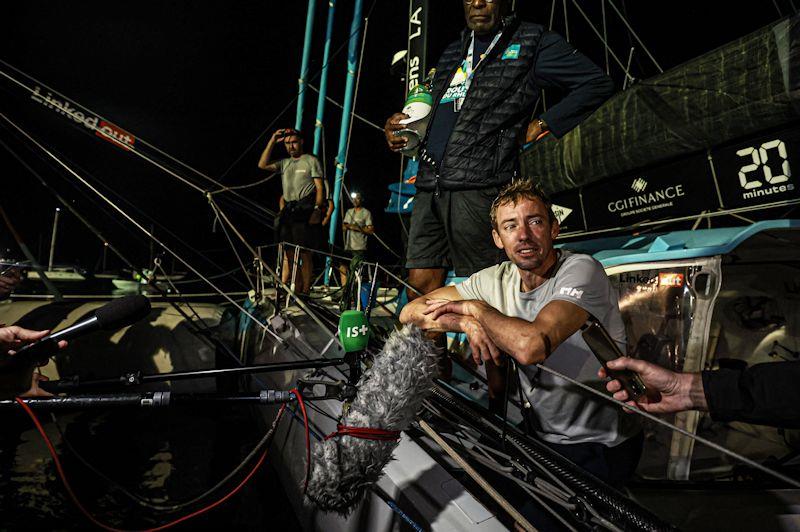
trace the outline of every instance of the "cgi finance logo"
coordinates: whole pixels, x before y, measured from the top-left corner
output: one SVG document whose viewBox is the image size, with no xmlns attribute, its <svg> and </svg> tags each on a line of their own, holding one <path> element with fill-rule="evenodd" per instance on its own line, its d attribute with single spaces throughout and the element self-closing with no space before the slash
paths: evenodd
<svg viewBox="0 0 800 532">
<path fill-rule="evenodd" d="M 742 189 L 741 193 L 742 199 L 749 199 L 787 192 L 794 190 L 795 186 L 790 182 L 791 172 L 787 149 L 785 142 L 779 139 L 774 139 L 763 143 L 760 147 L 752 146 L 738 150 L 736 154 L 741 157 L 750 157 L 752 162 L 741 167 L 738 173 L 739 182 Z"/>
</svg>

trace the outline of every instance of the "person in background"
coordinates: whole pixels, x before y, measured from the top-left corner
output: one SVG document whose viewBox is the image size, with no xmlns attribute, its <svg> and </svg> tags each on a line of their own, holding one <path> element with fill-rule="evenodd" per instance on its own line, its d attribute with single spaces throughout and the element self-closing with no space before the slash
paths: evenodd
<svg viewBox="0 0 800 532">
<path fill-rule="evenodd" d="M 11 267 L 0 272 L 0 300 L 7 299 L 21 281 L 21 272 L 19 268 Z"/>
<path fill-rule="evenodd" d="M 714 421 L 739 421 L 788 428 L 800 428 L 800 361 L 761 363 L 742 370 L 725 368 L 694 373 L 677 373 L 652 363 L 628 357 L 621 357 L 607 363 L 611 370 L 629 370 L 638 373 L 648 390 L 648 394 L 632 402 L 618 380 L 612 379 L 606 385 L 607 390 L 613 393 L 614 398 L 653 414 L 673 413 L 689 410 L 708 411 Z M 597 373 L 602 379 L 608 376 L 602 368 Z"/>
<path fill-rule="evenodd" d="M 348 255 L 354 258 L 358 257 L 363 260 L 367 250 L 368 236 L 374 233 L 374 226 L 371 212 L 362 206 L 363 200 L 361 193 L 353 193 L 351 196 L 353 207 L 347 210 L 344 217 L 342 226 L 343 232 L 344 247 Z M 341 280 L 344 286 L 348 273 L 348 265 L 344 264 L 340 267 Z"/>
<path fill-rule="evenodd" d="M 280 173 L 282 180 L 282 194 L 279 199 L 278 231 L 278 240 L 308 248 L 315 246 L 314 233 L 309 227 L 313 216 L 319 217 L 319 224 L 326 206 L 324 197 L 322 168 L 318 159 L 313 155 L 304 153 L 302 133 L 294 129 L 279 129 L 272 135 L 259 160 L 258 167 L 263 170 Z M 294 290 L 300 294 L 307 294 L 310 289 L 312 273 L 312 258 L 309 250 L 301 250 L 299 254 L 300 270 L 295 282 Z M 294 266 L 295 250 L 288 246 L 285 251 L 282 272 L 282 281 L 288 284 Z M 273 161 L 272 156 L 275 144 L 281 141 L 290 157 Z"/>
</svg>

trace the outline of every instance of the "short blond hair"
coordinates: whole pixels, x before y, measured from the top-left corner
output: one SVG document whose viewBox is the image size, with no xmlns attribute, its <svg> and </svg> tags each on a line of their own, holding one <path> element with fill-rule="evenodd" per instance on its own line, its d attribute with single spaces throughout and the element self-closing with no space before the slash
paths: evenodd
<svg viewBox="0 0 800 532">
<path fill-rule="evenodd" d="M 497 211 L 499 207 L 508 204 L 515 205 L 523 199 L 527 199 L 531 200 L 538 199 L 543 202 L 547 209 L 549 222 L 552 223 L 556 218 L 552 208 L 552 202 L 543 189 L 540 183 L 536 182 L 529 178 L 523 178 L 511 182 L 500 190 L 497 196 L 491 205 L 490 214 L 491 221 L 493 229 L 497 229 Z"/>
</svg>

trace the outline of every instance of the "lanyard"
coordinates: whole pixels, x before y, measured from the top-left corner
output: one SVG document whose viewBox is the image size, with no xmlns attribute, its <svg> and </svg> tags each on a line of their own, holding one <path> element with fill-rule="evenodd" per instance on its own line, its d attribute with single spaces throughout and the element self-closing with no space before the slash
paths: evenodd
<svg viewBox="0 0 800 532">
<path fill-rule="evenodd" d="M 485 58 L 487 57 L 502 35 L 502 31 L 499 31 L 495 36 L 486 50 L 473 69 L 474 53 L 475 35 L 473 30 L 471 38 L 470 44 L 465 62 L 465 72 L 466 76 L 465 85 L 466 90 L 468 91 L 471 83 L 474 72 Z"/>
</svg>

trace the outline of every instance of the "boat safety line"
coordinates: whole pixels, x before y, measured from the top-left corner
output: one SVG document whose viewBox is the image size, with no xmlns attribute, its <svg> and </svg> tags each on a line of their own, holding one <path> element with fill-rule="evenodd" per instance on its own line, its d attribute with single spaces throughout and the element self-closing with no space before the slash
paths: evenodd
<svg viewBox="0 0 800 532">
<path fill-rule="evenodd" d="M 244 264 L 240 255 L 224 223 L 219 223 L 227 240 L 240 266 L 241 270 L 252 290 L 256 294 L 256 288 L 247 269 Z M 217 219 L 220 220 L 220 214 L 216 205 L 213 201 L 209 201 L 209 204 Z M 211 197 L 209 192 L 209 198 Z"/>
<path fill-rule="evenodd" d="M 757 462 L 728 449 L 716 443 L 674 425 L 650 413 L 631 406 L 585 384 L 567 376 L 542 364 L 536 364 L 536 367 L 596 395 L 616 404 L 624 409 L 642 416 L 650 420 L 699 442 L 730 457 L 796 488 L 800 488 L 800 481 L 791 478 L 783 474 L 768 468 Z"/>
<path fill-rule="evenodd" d="M 295 301 L 300 308 L 318 325 L 330 336 L 334 338 L 341 348 L 341 343 L 337 336 L 330 331 L 322 322 L 318 316 L 310 309 L 306 303 L 302 301 L 292 289 L 284 283 L 273 269 L 265 262 L 256 249 L 248 243 L 244 237 L 219 206 L 211 195 L 207 193 L 207 198 L 210 204 L 215 205 L 215 211 L 220 217 L 231 229 L 252 255 L 273 278 L 275 284 L 288 293 Z"/>
<path fill-rule="evenodd" d="M 538 530 L 533 527 L 527 519 L 523 516 L 498 492 L 435 431 L 428 423 L 423 420 L 419 420 L 419 425 L 447 454 L 463 468 L 465 472 L 489 494 L 526 532 L 535 532 Z"/>
<path fill-rule="evenodd" d="M 220 295 L 227 300 L 240 311 L 252 319 L 264 330 L 273 336 L 279 343 L 283 344 L 284 340 L 252 314 L 208 279 L 188 262 L 155 236 L 110 199 L 64 163 L 50 151 L 19 126 L 7 117 L 4 113 L 0 112 L 0 117 L 19 132 L 72 175 L 101 198 L 110 206 L 151 239 L 206 283 Z"/>
</svg>

